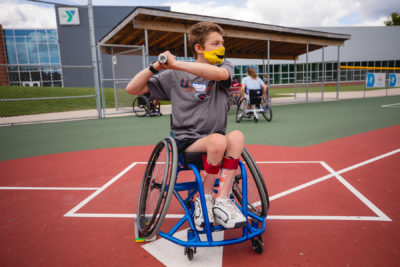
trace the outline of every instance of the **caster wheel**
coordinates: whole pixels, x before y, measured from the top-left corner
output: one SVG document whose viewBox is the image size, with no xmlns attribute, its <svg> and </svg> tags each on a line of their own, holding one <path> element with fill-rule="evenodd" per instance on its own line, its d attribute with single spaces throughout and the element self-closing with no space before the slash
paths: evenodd
<svg viewBox="0 0 400 267">
<path fill-rule="evenodd" d="M 188 255 L 187 256 L 190 262 L 191 260 L 192 262 L 194 255 L 195 253 L 196 255 L 196 248 L 192 249 L 194 248 L 190 248 L 186 247 L 184 249 L 184 255 Z"/>
<path fill-rule="evenodd" d="M 264 245 L 261 238 L 255 238 L 251 239 L 252 246 L 254 251 L 258 254 L 259 254 L 263 253 L 264 247 Z"/>
</svg>

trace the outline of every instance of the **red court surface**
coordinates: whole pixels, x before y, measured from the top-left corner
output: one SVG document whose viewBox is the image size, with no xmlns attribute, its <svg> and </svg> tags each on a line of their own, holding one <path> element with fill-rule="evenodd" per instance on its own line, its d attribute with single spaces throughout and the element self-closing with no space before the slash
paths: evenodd
<svg viewBox="0 0 400 267">
<path fill-rule="evenodd" d="M 0 266 L 185 266 L 189 265 L 206 266 L 400 266 L 400 126 L 394 126 L 303 148 L 249 145 L 248 149 L 256 160 L 268 187 L 271 206 L 267 222 L 267 229 L 263 236 L 265 247 L 264 253 L 260 255 L 253 252 L 249 241 L 240 244 L 217 248 L 199 248 L 192 262 L 188 261 L 181 248 L 160 238 L 153 242 L 135 243 L 133 221 L 136 212 L 138 193 L 145 165 L 152 147 L 127 147 L 75 152 L 34 157 L 0 162 Z M 183 212 L 173 202 L 163 225 L 170 226 L 177 220 L 170 217 Z M 233 236 L 235 231 L 226 231 L 225 236 Z"/>
</svg>

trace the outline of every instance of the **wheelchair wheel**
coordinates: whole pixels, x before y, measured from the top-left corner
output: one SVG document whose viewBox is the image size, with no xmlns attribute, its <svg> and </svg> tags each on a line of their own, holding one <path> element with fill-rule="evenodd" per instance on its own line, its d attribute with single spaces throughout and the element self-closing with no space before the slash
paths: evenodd
<svg viewBox="0 0 400 267">
<path fill-rule="evenodd" d="M 269 198 L 267 189 L 263 178 L 261 173 L 258 168 L 254 160 L 246 148 L 243 149 L 241 160 L 245 161 L 247 173 L 248 195 L 247 193 L 248 201 L 248 210 L 253 213 L 259 216 L 266 216 L 269 208 Z M 242 177 L 241 172 L 235 176 L 232 189 L 233 193 L 237 200 L 238 204 L 242 203 Z"/>
<path fill-rule="evenodd" d="M 241 99 L 243 100 L 239 100 L 237 107 L 236 114 L 236 122 L 239 123 L 243 118 L 246 111 L 247 105 L 247 100 L 245 99 Z"/>
<path fill-rule="evenodd" d="M 168 137 L 158 143 L 154 149 L 147 164 L 142 183 L 138 202 L 137 219 L 138 231 L 140 235 L 146 238 L 150 238 L 157 234 L 161 226 L 167 212 L 173 193 L 176 179 L 177 163 L 178 156 L 176 143 L 174 139 L 170 137 Z"/>
<path fill-rule="evenodd" d="M 134 100 L 132 106 L 133 104 L 133 110 L 136 115 L 136 116 L 141 117 L 145 116 L 148 114 L 150 114 L 150 103 L 146 96 L 138 95 Z"/>
<path fill-rule="evenodd" d="M 271 121 L 272 119 L 272 110 L 271 108 L 267 103 L 266 108 L 262 114 L 267 121 Z"/>
</svg>

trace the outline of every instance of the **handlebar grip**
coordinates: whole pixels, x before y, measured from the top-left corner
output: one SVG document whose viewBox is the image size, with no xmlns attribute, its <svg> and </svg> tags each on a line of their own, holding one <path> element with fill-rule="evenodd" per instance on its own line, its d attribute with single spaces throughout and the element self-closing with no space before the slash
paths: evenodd
<svg viewBox="0 0 400 267">
<path fill-rule="evenodd" d="M 163 64 L 166 64 L 168 59 L 166 55 L 164 54 L 160 54 L 158 57 L 158 61 Z"/>
</svg>

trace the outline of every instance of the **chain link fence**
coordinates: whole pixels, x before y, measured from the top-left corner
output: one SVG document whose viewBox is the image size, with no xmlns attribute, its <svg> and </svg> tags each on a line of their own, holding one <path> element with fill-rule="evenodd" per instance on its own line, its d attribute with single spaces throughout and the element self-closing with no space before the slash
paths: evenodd
<svg viewBox="0 0 400 267">
<path fill-rule="evenodd" d="M 73 0 L 74 6 L 70 6 L 71 1 L 11 0 L 1 0 L 0 5 L 0 125 L 6 125 L 88 118 L 100 118 L 124 113 L 129 114 L 133 112 L 132 105 L 134 97 L 126 93 L 125 88 L 132 77 L 147 65 L 144 46 L 94 44 L 113 28 L 125 15 L 133 11 L 123 7 L 113 12 L 111 7 L 97 7 L 97 12 L 91 13 L 90 0 Z M 396 70 L 339 69 L 339 88 L 337 80 L 339 65 L 370 67 L 370 62 L 354 62 L 350 64 L 337 62 L 309 63 L 308 73 L 305 64 L 274 66 L 270 66 L 270 92 L 273 104 L 300 102 L 326 101 L 339 99 L 399 95 L 399 88 L 388 86 L 390 73 L 399 73 L 400 60 L 373 62 L 372 67 L 396 67 Z M 378 88 L 366 88 L 366 77 L 369 72 L 386 74 L 385 86 Z M 235 75 L 242 78 L 246 72 L 244 66 L 235 66 Z M 263 79 L 266 72 L 265 66 L 254 66 Z M 23 14 L 42 14 L 33 19 Z M 96 31 L 92 30 L 91 22 L 96 22 Z"/>
<path fill-rule="evenodd" d="M 313 80 L 310 73 L 309 78 L 311 82 L 307 84 L 303 82 L 299 83 L 284 85 L 270 85 L 270 93 L 272 96 L 272 103 L 277 104 L 297 102 L 313 102 L 328 101 L 344 99 L 364 98 L 400 95 L 400 88 L 395 86 L 391 86 L 389 80 L 390 75 L 400 72 L 400 68 L 395 70 L 379 69 L 360 69 L 349 67 L 351 68 L 342 68 L 339 70 L 340 74 L 339 86 L 337 81 L 322 82 L 317 80 Z M 367 74 L 378 74 L 380 79 L 382 79 L 379 86 L 367 86 Z M 335 79 L 337 79 L 337 70 L 334 74 Z"/>
<path fill-rule="evenodd" d="M 66 26 L 59 26 L 61 15 L 57 7 L 63 2 L 55 2 L 53 6 L 48 0 L 41 8 L 44 16 L 49 16 L 51 21 L 44 22 L 22 17 L 17 15 L 28 9 L 32 12 L 36 11 L 37 5 L 29 1 L 22 1 L 16 2 L 6 1 L 1 3 L 0 24 L 0 125 L 8 125 L 60 120 L 67 120 L 79 118 L 92 118 L 101 117 L 98 111 L 98 104 L 94 80 L 94 67 L 91 55 L 89 34 L 79 34 L 75 40 L 65 40 L 63 33 L 77 29 Z M 80 13 L 80 24 L 89 26 L 87 2 L 81 0 Z M 75 51 L 77 41 L 85 47 L 85 51 Z"/>
<path fill-rule="evenodd" d="M 340 75 L 338 83 L 338 61 L 318 62 L 309 63 L 307 68 L 306 63 L 302 62 L 293 64 L 287 63 L 271 62 L 269 76 L 265 76 L 268 65 L 235 65 L 235 76 L 239 82 L 246 76 L 247 67 L 251 67 L 256 70 L 259 77 L 266 82 L 268 77 L 269 85 L 269 92 L 272 97 L 272 104 L 295 103 L 338 100 L 352 98 L 361 98 L 400 95 L 400 86 L 396 85 L 391 85 L 390 78 L 400 73 L 400 60 L 387 60 L 356 62 L 340 62 Z M 380 87 L 366 87 L 367 75 L 373 73 L 385 76 L 385 82 Z"/>
</svg>

